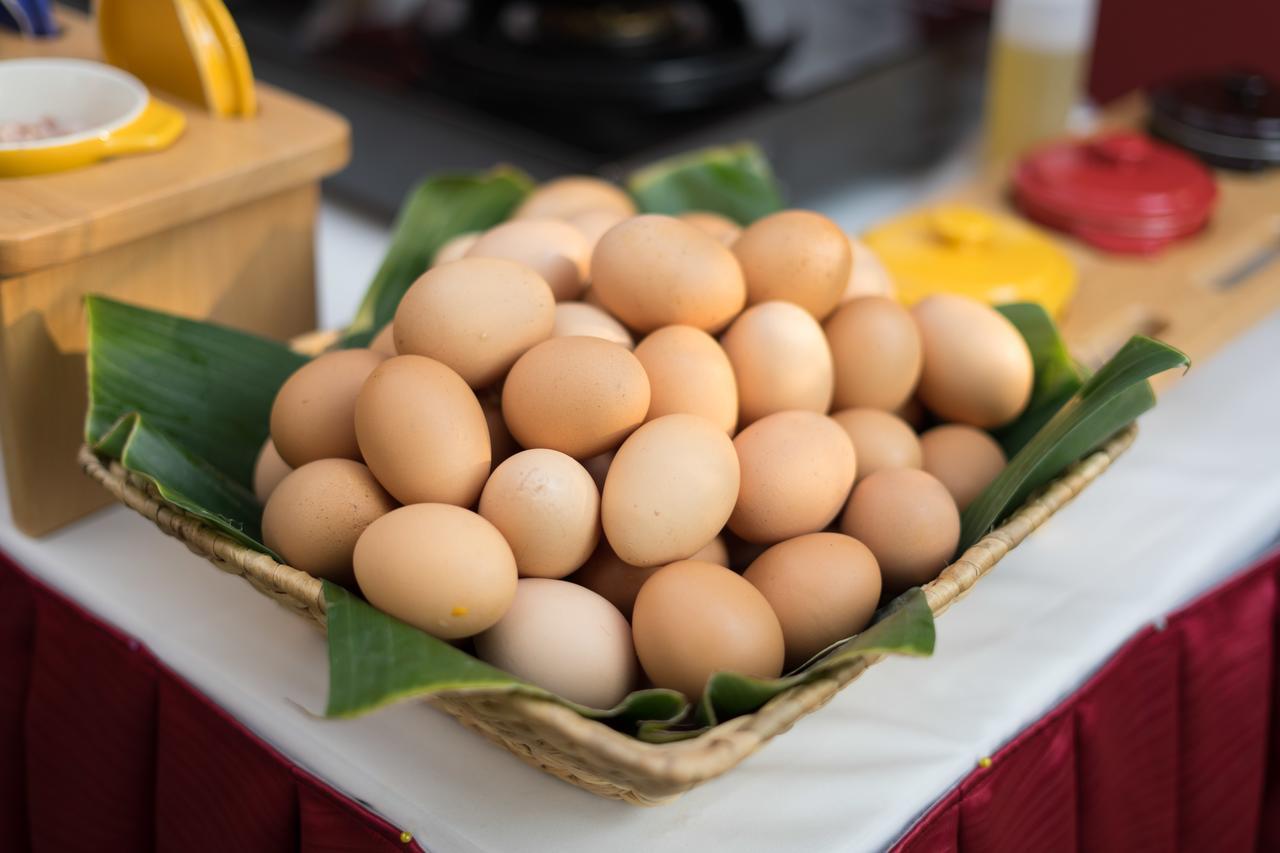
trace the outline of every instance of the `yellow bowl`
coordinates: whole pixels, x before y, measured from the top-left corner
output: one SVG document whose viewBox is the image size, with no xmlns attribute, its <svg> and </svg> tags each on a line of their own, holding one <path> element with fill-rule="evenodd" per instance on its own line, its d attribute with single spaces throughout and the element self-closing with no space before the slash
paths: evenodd
<svg viewBox="0 0 1280 853">
<path fill-rule="evenodd" d="M 42 174 L 86 166 L 106 158 L 160 150 L 172 144 L 186 126 L 183 113 L 152 98 L 143 84 L 130 74 L 100 63 L 83 60 L 50 58 L 0 61 L 0 126 L 10 122 L 37 122 L 50 118 L 59 131 L 43 138 L 0 143 L 0 178 Z"/>
</svg>

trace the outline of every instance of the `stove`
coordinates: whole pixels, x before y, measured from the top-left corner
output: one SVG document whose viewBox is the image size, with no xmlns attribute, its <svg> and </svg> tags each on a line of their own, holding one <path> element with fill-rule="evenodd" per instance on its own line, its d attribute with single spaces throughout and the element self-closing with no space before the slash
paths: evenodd
<svg viewBox="0 0 1280 853">
<path fill-rule="evenodd" d="M 396 209 L 407 189 L 425 173 L 482 169 L 499 162 L 513 163 L 541 179 L 572 171 L 616 176 L 665 155 L 704 145 L 753 139 L 764 147 L 792 202 L 808 206 L 869 180 L 926 169 L 975 127 L 980 109 L 986 18 L 981 0 L 613 0 L 232 0 L 229 5 L 245 38 L 258 76 L 334 108 L 352 121 L 355 148 L 351 167 L 331 180 L 328 190 L 385 215 Z"/>
</svg>

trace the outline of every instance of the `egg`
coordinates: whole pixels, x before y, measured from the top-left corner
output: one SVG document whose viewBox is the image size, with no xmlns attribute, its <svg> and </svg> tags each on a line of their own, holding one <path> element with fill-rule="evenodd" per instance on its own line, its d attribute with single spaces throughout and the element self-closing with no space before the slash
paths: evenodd
<svg viewBox="0 0 1280 853">
<path fill-rule="evenodd" d="M 356 434 L 366 463 L 383 487 L 402 503 L 445 503 L 468 507 L 476 501 L 491 469 L 491 449 L 484 411 L 473 392 L 458 374 L 436 360 L 416 355 L 402 355 L 386 360 L 369 377 L 356 400 L 355 417 Z"/>
<path fill-rule="evenodd" d="M 788 302 L 775 301 L 759 304 L 744 311 L 723 335 L 721 343 L 733 367 L 739 399 L 739 429 L 771 413 L 789 410 L 805 410 L 824 413 L 830 409 L 834 388 L 834 367 L 830 348 L 820 325 L 803 309 Z"/>
<path fill-rule="evenodd" d="M 1002 448 L 990 435 L 981 430 L 961 424 L 948 424 L 932 428 L 920 436 L 923 470 L 936 477 L 947 489 L 962 512 L 992 483 L 1005 467 L 1006 459 Z"/>
<path fill-rule="evenodd" d="M 385 356 L 367 349 L 348 349 L 325 353 L 303 365 L 286 380 L 277 393 L 270 414 L 270 436 L 283 460 L 294 469 L 317 459 L 334 458 L 361 459 L 361 452 L 356 440 L 354 412 L 357 395 L 367 378 L 384 361 Z"/>
<path fill-rule="evenodd" d="M 855 488 L 841 520 L 840 531 L 859 540 L 870 549 L 880 567 L 884 588 L 892 595 L 934 580 L 955 554 L 960 534 L 960 517 L 955 502 L 944 485 L 931 475 L 919 469 L 899 468 L 878 471 L 862 480 Z"/>
<path fill-rule="evenodd" d="M 490 390 L 478 397 L 484 414 L 489 437 L 491 468 L 495 468 L 505 460 L 516 453 L 521 449 L 509 432 L 502 415 L 500 394 Z"/>
<path fill-rule="evenodd" d="M 822 530 L 838 515 L 854 483 L 857 465 L 854 448 L 846 432 L 831 418 L 812 412 L 789 411 L 772 414 L 743 430 L 733 441 L 741 468 L 741 483 L 736 505 L 727 523 L 731 531 L 749 542 L 767 544 Z"/>
<path fill-rule="evenodd" d="M 579 460 L 616 448 L 643 421 L 650 402 L 649 382 L 639 361 L 624 347 L 593 337 L 551 338 L 529 350 L 514 364 L 503 387 L 502 403 L 504 418 L 514 438 L 525 448 L 544 447 L 559 450 Z"/>
<path fill-rule="evenodd" d="M 695 415 L 675 414 L 658 418 L 637 429 L 619 448 L 607 474 L 601 505 L 603 531 L 615 553 L 630 565 L 650 566 L 687 558 L 705 546 L 724 526 L 734 508 L 739 489 L 739 461 L 733 443 L 719 426 Z"/>
<path fill-rule="evenodd" d="M 534 189 L 517 208 L 513 215 L 513 219 L 567 219 L 590 210 L 607 210 L 625 217 L 636 214 L 635 204 L 623 190 L 599 178 L 575 175 L 561 177 L 547 182 Z"/>
<path fill-rule="evenodd" d="M 784 660 L 784 640 L 781 626 L 764 596 L 749 582 L 729 569 L 710 563 L 685 560 L 666 565 L 644 583 L 637 597 L 632 618 L 632 635 L 641 666 L 655 686 L 677 690 L 693 701 L 700 697 L 710 676 L 722 670 L 763 678 L 775 678 L 781 673 Z"/>
<path fill-rule="evenodd" d="M 369 348 L 375 352 L 380 353 L 387 357 L 394 356 L 398 354 L 395 348 L 393 324 L 389 323 L 370 341 Z"/>
<path fill-rule="evenodd" d="M 485 485 L 479 501 L 478 513 L 499 530 L 510 545 L 521 577 L 563 578 L 578 568 L 590 557 L 599 540 L 600 494 L 590 475 L 580 463 L 557 450 L 531 449 L 513 455 L 496 468 Z"/>
<path fill-rule="evenodd" d="M 629 327 L 643 333 L 668 325 L 689 325 L 708 331 L 717 331 L 729 323 L 744 307 L 746 292 L 741 271 L 730 250 L 697 228 L 672 217 L 646 214 L 627 220 L 606 233 L 597 244 L 591 260 L 592 291 L 606 309 Z"/>
<path fill-rule="evenodd" d="M 896 289 L 889 273 L 874 251 L 863 241 L 851 237 L 849 241 L 852 254 L 852 263 L 849 277 L 840 301 L 842 303 L 864 296 L 882 296 L 892 298 L 896 295 Z"/>
<path fill-rule="evenodd" d="M 526 350 L 551 336 L 555 313 L 554 296 L 544 280 L 529 268 L 509 260 L 470 257 L 426 271 L 405 293 L 397 310 L 394 323 L 396 349 L 399 353 L 426 356 L 441 362 L 457 372 L 472 388 L 481 388 L 498 380 Z"/>
<path fill-rule="evenodd" d="M 432 267 L 461 259 L 481 236 L 481 232 L 467 232 L 458 235 L 446 241 L 437 251 L 433 259 Z"/>
<path fill-rule="evenodd" d="M 516 592 L 518 575 L 512 551 L 497 529 L 478 514 L 457 506 L 423 502 L 393 510 L 369 525 L 354 546 L 354 570 L 359 589 L 375 608 L 439 638 L 449 640 L 472 636 L 493 626 L 508 611 Z"/>
<path fill-rule="evenodd" d="M 586 302 L 558 302 L 555 307 L 553 327 L 551 337 L 568 337 L 583 336 L 600 338 L 620 345 L 628 349 L 634 349 L 635 344 L 630 333 L 623 325 L 601 308 Z"/>
<path fill-rule="evenodd" d="M 935 294 L 913 306 L 912 313 L 920 330 L 923 348 L 923 367 L 917 394 L 924 405 L 943 420 L 963 423 L 986 429 L 1002 426 L 1012 421 L 1025 409 L 1030 398 L 1034 377 L 1033 362 L 1027 345 L 1014 325 L 997 311 L 978 301 L 950 294 Z"/>
<path fill-rule="evenodd" d="M 832 354 L 834 367 L 834 389 L 833 404 L 835 408 L 868 407 L 894 411 L 910 399 L 919 379 L 922 363 L 922 349 L 918 330 L 909 312 L 893 300 L 882 297 L 863 297 L 844 304 L 826 320 L 824 328 Z"/>
<path fill-rule="evenodd" d="M 628 620 L 609 602 L 589 589 L 569 582 L 544 578 L 525 578 L 518 582 L 515 597 L 506 614 L 492 627 L 475 638 L 475 648 L 480 659 L 566 699 L 591 708 L 608 709 L 620 702 L 631 690 L 639 676 Z"/>
<path fill-rule="evenodd" d="M 895 415 L 876 409 L 847 409 L 832 414 L 831 418 L 845 430 L 853 444 L 857 457 L 858 467 L 857 478 L 858 482 L 879 470 L 895 468 L 920 468 L 922 464 L 922 454 L 920 442 L 910 425 Z"/>
<path fill-rule="evenodd" d="M 690 326 L 667 326 L 653 332 L 642 340 L 634 352 L 644 368 L 650 382 L 651 398 L 647 419 L 652 420 L 669 414 L 682 413 L 700 415 L 715 424 L 729 435 L 734 433 L 738 417 L 738 398 L 733 366 L 717 341 L 705 332 Z"/>
<path fill-rule="evenodd" d="M 352 580 L 353 553 L 359 538 L 369 525 L 395 508 L 397 504 L 380 485 L 364 464 L 346 459 L 324 459 L 305 464 L 287 475 L 273 491 L 265 506 L 262 521 L 263 542 L 289 565 L 315 576 L 348 585 Z"/>
<path fill-rule="evenodd" d="M 676 216 L 681 220 L 698 228 L 727 246 L 732 245 L 740 235 L 742 231 L 741 227 L 734 221 L 720 214 L 708 211 L 687 211 Z"/>
<path fill-rule="evenodd" d="M 746 227 L 731 247 L 741 266 L 746 282 L 749 304 L 753 305 L 775 300 L 786 300 L 799 305 L 820 321 L 824 319 L 838 304 L 847 284 L 852 264 L 852 254 L 848 238 L 834 222 L 817 213 L 801 210 L 786 210 L 764 217 Z"/>
<path fill-rule="evenodd" d="M 582 234 L 592 251 L 601 237 L 610 229 L 629 217 L 615 210 L 603 209 L 590 209 L 568 216 L 565 220 Z"/>
<path fill-rule="evenodd" d="M 661 566 L 642 567 L 632 566 L 621 560 L 603 540 L 583 567 L 567 579 L 577 583 L 605 598 L 629 620 L 632 615 L 635 600 L 641 587 Z"/>
<path fill-rule="evenodd" d="M 580 231 L 568 223 L 555 220 L 516 220 L 498 225 L 480 237 L 466 253 L 465 258 L 498 258 L 520 263 L 536 272 L 550 287 L 557 301 L 576 299 L 585 287 L 592 247 Z"/>
<path fill-rule="evenodd" d="M 689 557 L 690 560 L 712 563 L 726 567 L 730 567 L 730 557 L 728 547 L 723 537 L 717 536 L 701 549 Z"/>
<path fill-rule="evenodd" d="M 790 539 L 770 547 L 748 567 L 743 576 L 763 594 L 777 617 L 783 631 L 787 669 L 794 669 L 834 643 L 857 634 L 868 626 L 876 609 L 881 593 L 880 569 L 874 556 L 864 544 L 846 535 L 830 532 L 818 532 Z"/>
<path fill-rule="evenodd" d="M 265 504 L 271 493 L 283 478 L 293 470 L 280 456 L 273 443 L 269 437 L 263 444 L 255 461 L 253 477 L 253 487 L 255 495 L 260 503 Z"/>
</svg>

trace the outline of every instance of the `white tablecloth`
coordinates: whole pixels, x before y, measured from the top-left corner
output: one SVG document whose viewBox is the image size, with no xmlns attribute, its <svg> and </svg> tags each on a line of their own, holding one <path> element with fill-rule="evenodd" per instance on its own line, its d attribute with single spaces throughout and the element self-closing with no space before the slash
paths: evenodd
<svg viewBox="0 0 1280 853">
<path fill-rule="evenodd" d="M 1074 689 L 1132 633 L 1232 574 L 1273 541 L 1280 524 L 1280 330 L 1277 314 L 1175 386 L 1144 420 L 1137 444 L 1101 480 L 1015 551 L 968 598 L 940 619 L 937 653 L 931 660 L 886 660 L 821 710 L 727 775 L 662 808 L 641 809 L 594 797 L 533 770 L 419 703 L 410 702 L 352 722 L 319 720 L 327 683 L 324 641 L 317 631 L 235 579 L 215 570 L 124 508 L 113 508 L 38 542 L 19 535 L 0 506 L 0 546 L 35 574 L 143 641 L 163 660 L 290 758 L 407 829 L 430 851 L 600 851 L 720 849 L 730 838 L 736 851 L 882 849 L 976 764 Z"/>
</svg>

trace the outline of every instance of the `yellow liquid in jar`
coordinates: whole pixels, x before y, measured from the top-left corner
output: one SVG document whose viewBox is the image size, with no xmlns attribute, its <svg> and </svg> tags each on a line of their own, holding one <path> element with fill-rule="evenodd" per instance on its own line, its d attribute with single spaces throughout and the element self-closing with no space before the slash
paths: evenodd
<svg viewBox="0 0 1280 853">
<path fill-rule="evenodd" d="M 1078 103 L 1085 51 L 1056 52 L 999 39 L 994 44 L 989 65 L 986 112 L 986 156 L 989 162 L 1004 162 L 1020 156 L 1033 144 L 1066 132 L 1071 112 Z"/>
</svg>

